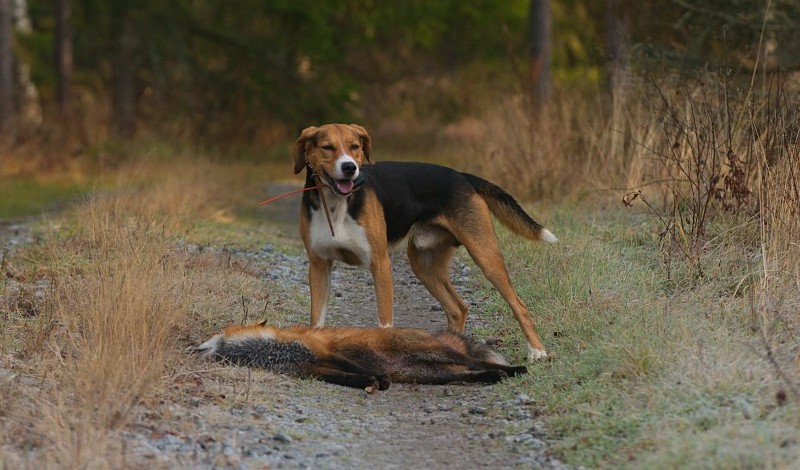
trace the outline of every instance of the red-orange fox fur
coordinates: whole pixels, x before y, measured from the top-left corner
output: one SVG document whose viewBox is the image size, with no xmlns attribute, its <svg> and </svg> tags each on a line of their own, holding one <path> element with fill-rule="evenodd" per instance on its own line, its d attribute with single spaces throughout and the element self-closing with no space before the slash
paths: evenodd
<svg viewBox="0 0 800 470">
<path fill-rule="evenodd" d="M 509 376 L 527 373 L 524 366 L 509 366 L 501 355 L 479 341 L 451 332 L 432 334 L 423 330 L 406 328 L 312 328 L 304 325 L 285 328 L 272 327 L 261 322 L 245 326 L 231 326 L 194 349 L 206 357 L 306 378 L 316 378 L 330 383 L 359 388 L 386 390 L 392 381 L 400 383 L 443 384 L 454 382 L 472 382 L 495 383 Z"/>
</svg>

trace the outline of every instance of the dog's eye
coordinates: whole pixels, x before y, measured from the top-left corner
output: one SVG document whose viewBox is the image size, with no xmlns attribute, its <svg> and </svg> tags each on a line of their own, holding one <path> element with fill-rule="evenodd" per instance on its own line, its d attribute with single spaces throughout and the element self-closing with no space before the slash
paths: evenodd
<svg viewBox="0 0 800 470">
<path fill-rule="evenodd" d="M 352 144 L 351 146 L 351 150 L 355 151 L 359 149 L 360 147 L 360 145 L 358 144 Z"/>
<path fill-rule="evenodd" d="M 329 144 L 326 144 L 321 147 L 321 148 L 328 151 L 332 151 L 336 149 L 335 148 L 333 145 Z"/>
</svg>

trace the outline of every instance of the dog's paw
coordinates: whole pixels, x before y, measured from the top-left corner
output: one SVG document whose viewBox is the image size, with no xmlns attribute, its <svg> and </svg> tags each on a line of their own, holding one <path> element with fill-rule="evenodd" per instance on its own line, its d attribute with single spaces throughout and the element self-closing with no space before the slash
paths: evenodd
<svg viewBox="0 0 800 470">
<path fill-rule="evenodd" d="M 553 360 L 553 356 L 547 353 L 546 351 L 528 346 L 528 351 L 527 358 L 529 363 L 542 362 Z"/>
</svg>

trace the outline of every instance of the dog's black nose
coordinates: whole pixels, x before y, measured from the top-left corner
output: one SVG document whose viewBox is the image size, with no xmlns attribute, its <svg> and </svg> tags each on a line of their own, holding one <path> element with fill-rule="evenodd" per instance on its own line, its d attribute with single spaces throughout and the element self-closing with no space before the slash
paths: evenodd
<svg viewBox="0 0 800 470">
<path fill-rule="evenodd" d="M 356 164 L 352 162 L 343 162 L 341 165 L 341 170 L 347 177 L 351 176 L 356 172 L 357 168 Z"/>
</svg>

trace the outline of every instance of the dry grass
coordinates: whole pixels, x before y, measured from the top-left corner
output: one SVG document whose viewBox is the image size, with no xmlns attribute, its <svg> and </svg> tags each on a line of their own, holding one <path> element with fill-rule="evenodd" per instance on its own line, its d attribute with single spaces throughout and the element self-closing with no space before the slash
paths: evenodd
<svg viewBox="0 0 800 470">
<path fill-rule="evenodd" d="M 170 361 L 168 357 L 174 349 L 175 329 L 186 319 L 186 298 L 192 291 L 185 283 L 182 263 L 164 252 L 164 243 L 173 220 L 159 215 L 157 209 L 122 197 L 97 194 L 79 210 L 76 230 L 89 251 L 91 262 L 77 272 L 64 272 L 54 276 L 52 294 L 44 314 L 54 322 L 53 334 L 45 340 L 42 361 L 54 363 L 54 379 L 59 385 L 42 408 L 43 417 L 41 431 L 55 447 L 54 462 L 57 466 L 74 467 L 94 466 L 92 461 L 108 454 L 107 431 L 115 429 L 127 420 L 131 408 L 156 385 Z M 57 241 L 50 241 L 47 250 L 57 264 L 68 264 Z"/>
<path fill-rule="evenodd" d="M 523 100 L 505 100 L 484 115 L 488 138 L 470 153 L 475 170 L 522 196 L 545 196 L 567 201 L 549 219 L 539 210 L 533 211 L 562 241 L 554 253 L 535 251 L 511 237 L 502 242 L 522 296 L 537 315 L 548 346 L 559 352 L 560 360 L 533 373 L 532 393 L 547 406 L 553 431 L 562 437 L 556 451 L 569 462 L 593 466 L 656 468 L 788 468 L 798 459 L 800 392 L 800 248 L 797 241 L 800 233 L 800 117 L 796 106 L 798 90 L 790 89 L 776 77 L 758 87 L 746 82 L 735 88 L 728 78 L 710 73 L 701 79 L 649 82 L 632 80 L 611 102 L 598 98 L 560 96 L 546 112 L 547 120 L 530 118 Z M 624 194 L 636 191 L 625 216 L 617 212 Z M 486 334 L 502 336 L 514 324 L 503 324 Z M 504 309 L 500 299 L 485 310 Z"/>
<path fill-rule="evenodd" d="M 5 265 L 13 280 L 1 285 L 6 299 L 15 299 L 13 304 L 0 304 L 0 323 L 6 330 L 1 345 L 3 370 L 18 370 L 9 376 L 0 376 L 0 414 L 7 437 L 0 445 L 0 467 L 112 468 L 124 466 L 125 448 L 118 434 L 131 419 L 131 410 L 143 401 L 170 393 L 170 383 L 182 374 L 192 374 L 183 350 L 193 339 L 236 319 L 245 304 L 264 304 L 268 296 L 261 280 L 228 256 L 216 252 L 188 254 L 180 239 L 191 239 L 196 219 L 214 220 L 222 229 L 231 219 L 229 208 L 245 194 L 229 190 L 236 181 L 240 189 L 255 178 L 249 165 L 223 171 L 220 165 L 197 159 L 189 163 L 142 162 L 117 171 L 115 188 L 98 190 L 59 219 L 48 221 L 38 242 L 12 257 Z M 27 457 L 13 449 L 41 449 Z"/>
<path fill-rule="evenodd" d="M 800 221 L 800 119 L 796 104 L 799 90 L 788 87 L 789 79 L 781 76 L 766 77 L 761 85 L 749 80 L 736 81 L 724 75 L 710 72 L 699 78 L 644 79 L 632 77 L 611 96 L 579 91 L 560 92 L 539 114 L 531 112 L 528 101 L 520 95 L 486 100 L 495 103 L 484 109 L 477 134 L 483 138 L 471 140 L 471 149 L 462 163 L 478 173 L 496 181 L 522 198 L 543 197 L 561 200 L 575 196 L 596 201 L 619 201 L 627 192 L 626 203 L 655 216 L 660 225 L 659 241 L 665 278 L 676 288 L 702 280 L 714 269 L 706 263 L 709 254 L 734 248 L 735 256 L 759 257 L 758 271 L 749 274 L 759 278 L 754 309 L 790 311 L 797 303 Z M 738 279 L 739 293 L 748 289 L 751 278 Z M 792 324 L 791 319 L 781 318 L 783 324 Z"/>
<path fill-rule="evenodd" d="M 497 97 L 486 101 L 493 103 L 480 112 L 481 138 L 474 140 L 464 159 L 469 170 L 498 182 L 523 199 L 543 197 L 562 199 L 568 195 L 582 195 L 613 187 L 626 187 L 626 179 L 640 143 L 648 140 L 650 113 L 646 103 L 638 102 L 632 95 L 634 91 L 618 90 L 612 98 L 596 92 L 565 90 L 557 93 L 546 108 L 537 113 L 532 113 L 527 99 L 523 95 Z"/>
<path fill-rule="evenodd" d="M 795 402 L 800 402 L 800 299 L 800 145 L 800 119 L 795 108 L 788 108 L 785 102 L 777 101 L 783 105 L 765 111 L 771 128 L 763 129 L 765 138 L 758 140 L 754 153 L 759 161 L 759 178 L 755 193 L 760 202 L 758 216 L 760 235 L 759 249 L 761 268 L 758 288 L 753 295 L 753 314 L 758 320 L 758 328 L 762 341 L 759 349 L 783 384 L 782 394 L 788 394 Z"/>
</svg>

